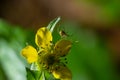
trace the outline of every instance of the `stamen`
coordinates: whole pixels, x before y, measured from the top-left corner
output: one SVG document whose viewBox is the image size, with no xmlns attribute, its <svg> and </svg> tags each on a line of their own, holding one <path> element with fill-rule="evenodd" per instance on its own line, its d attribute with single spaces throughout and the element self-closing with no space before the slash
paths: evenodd
<svg viewBox="0 0 120 80">
<path fill-rule="evenodd" d="M 49 67 L 46 68 L 49 69 Z"/>
<path fill-rule="evenodd" d="M 43 49 L 46 49 L 42 47 L 40 47 Z"/>
<path fill-rule="evenodd" d="M 52 43 L 52 41 L 49 42 Z"/>
<path fill-rule="evenodd" d="M 57 71 L 59 69 L 56 68 L 55 70 Z"/>
<path fill-rule="evenodd" d="M 41 53 L 37 54 L 40 56 L 41 56 Z"/>
<path fill-rule="evenodd" d="M 45 45 L 48 46 L 48 44 Z"/>
<path fill-rule="evenodd" d="M 61 49 L 60 52 L 61 53 L 62 53 Z"/>
</svg>

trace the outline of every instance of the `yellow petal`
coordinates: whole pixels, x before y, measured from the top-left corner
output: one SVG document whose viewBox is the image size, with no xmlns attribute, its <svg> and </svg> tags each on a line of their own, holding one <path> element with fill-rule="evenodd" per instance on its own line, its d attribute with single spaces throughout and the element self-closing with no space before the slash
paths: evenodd
<svg viewBox="0 0 120 80">
<path fill-rule="evenodd" d="M 36 34 L 35 39 L 35 43 L 40 47 L 45 48 L 49 46 L 50 46 L 52 39 L 52 35 L 50 31 L 45 27 L 43 27 L 39 29 Z"/>
<path fill-rule="evenodd" d="M 22 50 L 21 54 L 26 58 L 29 63 L 36 62 L 38 58 L 38 54 L 35 48 L 31 46 L 28 46 L 23 49 Z"/>
<path fill-rule="evenodd" d="M 54 67 L 56 68 L 52 71 L 53 76 L 57 79 L 64 80 L 72 80 L 72 74 L 70 70 L 65 66 L 61 65 L 61 66 Z"/>
<path fill-rule="evenodd" d="M 54 53 L 59 56 L 64 56 L 68 54 L 69 50 L 70 50 L 72 45 L 71 41 L 67 40 L 62 40 L 58 41 L 55 45 L 54 49 Z"/>
</svg>

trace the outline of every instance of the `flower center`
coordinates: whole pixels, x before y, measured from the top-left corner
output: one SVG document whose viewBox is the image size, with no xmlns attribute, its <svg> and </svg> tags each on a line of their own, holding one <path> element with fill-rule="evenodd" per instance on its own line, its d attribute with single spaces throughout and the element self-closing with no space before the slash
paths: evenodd
<svg viewBox="0 0 120 80">
<path fill-rule="evenodd" d="M 39 54 L 39 61 L 38 59 L 39 65 L 42 65 L 40 66 L 46 69 L 50 69 L 48 70 L 52 69 L 52 67 L 60 62 L 60 59 L 53 54 L 45 54 L 47 55 L 42 55 L 40 56 Z"/>
<path fill-rule="evenodd" d="M 48 65 L 53 65 L 56 61 L 55 56 L 53 55 L 49 55 L 47 59 Z"/>
</svg>

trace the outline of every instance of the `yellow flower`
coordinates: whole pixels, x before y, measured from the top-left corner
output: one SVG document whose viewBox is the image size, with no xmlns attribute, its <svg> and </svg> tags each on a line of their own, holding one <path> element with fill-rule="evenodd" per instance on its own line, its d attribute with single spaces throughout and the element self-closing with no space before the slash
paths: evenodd
<svg viewBox="0 0 120 80">
<path fill-rule="evenodd" d="M 63 65 L 62 66 L 60 65 L 65 63 L 61 62 L 60 57 L 63 57 L 67 55 L 70 49 L 72 44 L 71 41 L 63 39 L 58 41 L 55 45 L 52 42 L 52 33 L 45 27 L 43 27 L 39 29 L 36 34 L 35 38 L 35 42 L 39 49 L 38 52 L 35 48 L 31 46 L 30 45 L 24 48 L 21 53 L 22 53 L 22 55 L 26 58 L 29 63 L 31 63 L 36 62 L 39 66 L 40 69 L 44 69 L 47 70 L 52 73 L 55 78 L 63 80 L 71 80 L 71 73 L 69 69 Z M 57 68 L 57 69 L 56 71 L 56 67 L 59 67 L 61 68 Z M 63 77 L 63 75 L 65 76 L 67 77 Z"/>
<path fill-rule="evenodd" d="M 36 34 L 35 38 L 35 42 L 38 47 L 43 48 L 49 48 L 52 41 L 52 35 L 50 31 L 45 27 L 43 27 L 39 29 Z"/>
<path fill-rule="evenodd" d="M 36 49 L 31 46 L 29 46 L 25 47 L 22 51 L 22 55 L 26 58 L 29 63 L 31 63 L 37 61 L 38 57 L 38 53 L 37 53 Z"/>
<path fill-rule="evenodd" d="M 60 66 L 56 66 L 52 72 L 53 76 L 57 79 L 66 80 L 71 80 L 72 78 L 72 74 L 70 70 L 65 66 L 63 65 L 58 65 Z"/>
<path fill-rule="evenodd" d="M 63 56 L 67 55 L 68 52 L 71 48 L 71 41 L 67 40 L 60 40 L 55 44 L 54 49 L 54 51 L 55 55 L 63 57 Z"/>
</svg>

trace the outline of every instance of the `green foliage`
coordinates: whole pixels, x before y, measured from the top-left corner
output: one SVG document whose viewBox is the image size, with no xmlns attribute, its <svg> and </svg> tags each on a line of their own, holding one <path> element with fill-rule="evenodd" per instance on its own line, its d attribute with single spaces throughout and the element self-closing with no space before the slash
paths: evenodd
<svg viewBox="0 0 120 80">
<path fill-rule="evenodd" d="M 31 70 L 28 68 L 26 68 L 27 76 L 27 80 L 42 80 L 40 79 L 42 75 L 42 72 L 33 70 Z"/>
<path fill-rule="evenodd" d="M 14 27 L 13 29 L 13 26 L 4 21 L 0 20 L 0 65 L 1 63 L 0 71 L 3 71 L 0 74 L 0 75 L 4 75 L 1 77 L 0 76 L 0 80 L 24 80 L 26 79 L 25 74 L 25 69 L 23 61 L 24 63 L 24 61 L 21 56 L 20 53 L 20 51 L 24 43 L 23 43 L 25 40 L 25 36 L 23 30 L 18 27 Z"/>
<path fill-rule="evenodd" d="M 27 76 L 27 80 L 55 80 L 53 76 L 49 73 L 45 71 L 42 71 L 32 70 L 28 68 L 26 68 Z"/>
</svg>

